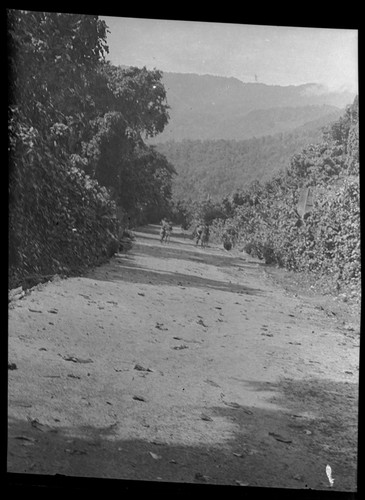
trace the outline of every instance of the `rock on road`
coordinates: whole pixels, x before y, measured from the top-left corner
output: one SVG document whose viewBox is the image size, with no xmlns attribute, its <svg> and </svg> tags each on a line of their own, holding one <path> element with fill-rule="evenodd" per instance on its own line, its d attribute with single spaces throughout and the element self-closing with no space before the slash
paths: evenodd
<svg viewBox="0 0 365 500">
<path fill-rule="evenodd" d="M 356 485 L 359 336 L 345 331 L 335 314 L 329 315 L 315 298 L 289 293 L 272 280 L 259 261 L 239 252 L 230 253 L 213 245 L 205 249 L 198 248 L 175 229 L 169 244 L 159 244 L 157 226 L 149 226 L 136 231 L 136 240 L 130 253 L 116 255 L 106 264 L 92 270 L 82 277 L 54 279 L 9 304 L 9 362 L 13 368 L 8 371 L 8 471 L 90 477 L 295 488 L 329 489 L 331 485 L 326 474 L 326 465 L 332 468 L 333 489 L 354 491 Z"/>
</svg>

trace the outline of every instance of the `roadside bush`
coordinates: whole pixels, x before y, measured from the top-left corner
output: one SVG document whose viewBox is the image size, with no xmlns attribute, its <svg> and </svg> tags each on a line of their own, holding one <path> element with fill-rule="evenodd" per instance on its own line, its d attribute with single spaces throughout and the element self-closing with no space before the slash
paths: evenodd
<svg viewBox="0 0 365 500">
<path fill-rule="evenodd" d="M 291 270 L 314 273 L 320 279 L 325 280 L 334 291 L 348 292 L 353 296 L 359 297 L 361 273 L 360 235 L 359 160 L 358 119 L 357 98 L 354 103 L 346 111 L 344 116 L 325 131 L 322 143 L 309 147 L 293 157 L 289 168 L 261 187 L 253 185 L 240 195 L 240 204 L 234 205 L 231 209 L 232 214 L 222 223 L 219 219 L 214 225 L 219 233 L 231 224 L 238 230 L 238 239 L 247 253 Z M 301 188 L 311 186 L 314 193 L 314 207 L 301 218 L 296 210 Z"/>
<path fill-rule="evenodd" d="M 116 252 L 118 248 L 118 223 L 115 213 L 115 204 L 110 198 L 107 191 L 78 168 L 59 163 L 41 140 L 35 141 L 30 149 L 18 136 L 18 143 L 10 160 L 9 247 L 9 288 L 19 286 L 30 276 L 56 274 L 54 273 L 72 274 L 88 266 L 96 264 Z"/>
</svg>

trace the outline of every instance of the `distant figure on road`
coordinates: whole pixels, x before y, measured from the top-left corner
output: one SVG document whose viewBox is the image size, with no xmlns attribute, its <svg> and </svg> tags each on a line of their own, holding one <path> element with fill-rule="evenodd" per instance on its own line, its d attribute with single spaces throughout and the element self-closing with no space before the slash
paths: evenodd
<svg viewBox="0 0 365 500">
<path fill-rule="evenodd" d="M 225 232 L 222 237 L 223 245 L 224 249 L 228 251 L 232 249 L 232 241 L 230 235 L 226 232 Z"/>
<path fill-rule="evenodd" d="M 166 231 L 165 240 L 167 244 L 170 240 L 171 235 L 173 228 L 172 223 L 171 221 L 167 223 L 166 227 Z"/>
<path fill-rule="evenodd" d="M 202 247 L 206 247 L 209 241 L 209 225 L 200 223 L 197 227 L 195 232 L 196 242 L 196 246 L 201 245 Z"/>
<path fill-rule="evenodd" d="M 203 224 L 199 224 L 197 227 L 195 232 L 196 236 L 196 246 L 198 246 L 198 245 L 201 240 L 203 232 L 204 227 Z"/>
<path fill-rule="evenodd" d="M 209 227 L 208 225 L 204 225 L 202 234 L 201 239 L 201 245 L 202 247 L 206 247 L 208 245 L 210 233 L 209 231 Z"/>
<path fill-rule="evenodd" d="M 161 221 L 160 236 L 160 243 L 163 243 L 164 239 L 166 239 L 168 227 L 168 223 L 164 217 Z"/>
</svg>

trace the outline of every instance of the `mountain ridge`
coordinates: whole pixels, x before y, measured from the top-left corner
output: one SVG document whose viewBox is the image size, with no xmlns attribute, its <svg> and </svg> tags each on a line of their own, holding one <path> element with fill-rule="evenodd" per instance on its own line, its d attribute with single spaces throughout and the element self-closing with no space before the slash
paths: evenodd
<svg viewBox="0 0 365 500">
<path fill-rule="evenodd" d="M 170 120 L 164 131 L 149 142 L 154 144 L 171 140 L 196 139 L 246 139 L 254 136 L 258 137 L 290 130 L 305 123 L 343 109 L 352 102 L 355 95 L 346 90 L 334 91 L 328 90 L 322 84 L 311 83 L 284 86 L 267 84 L 260 82 L 244 82 L 235 77 L 228 77 L 217 75 L 200 75 L 193 73 L 183 73 L 163 72 L 162 81 L 166 89 L 167 101 L 170 107 Z M 274 119 L 272 127 L 268 127 L 264 111 L 273 116 L 274 111 L 266 111 L 275 109 L 277 114 L 284 114 L 279 108 L 285 108 L 289 121 L 281 120 L 280 124 Z M 300 108 L 300 115 L 291 124 L 288 112 L 288 108 Z M 257 123 L 251 132 L 248 124 L 254 117 Z M 261 113 L 261 120 L 257 119 Z M 305 111 L 308 106 L 312 108 Z"/>
</svg>

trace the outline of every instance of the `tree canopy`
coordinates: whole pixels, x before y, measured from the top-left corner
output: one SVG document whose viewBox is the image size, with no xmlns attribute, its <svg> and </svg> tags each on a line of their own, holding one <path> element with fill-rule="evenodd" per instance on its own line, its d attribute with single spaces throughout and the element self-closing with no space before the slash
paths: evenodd
<svg viewBox="0 0 365 500">
<path fill-rule="evenodd" d="M 104 60 L 108 50 L 106 39 L 107 25 L 96 16 L 46 12 L 21 11 L 8 9 L 7 14 L 8 81 L 9 213 L 9 252 L 12 278 L 29 273 L 49 272 L 66 267 L 88 264 L 110 253 L 115 246 L 118 235 L 116 204 L 133 215 L 139 221 L 153 213 L 148 210 L 158 204 L 165 211 L 171 196 L 171 180 L 174 170 L 164 157 L 144 142 L 147 137 L 152 137 L 162 131 L 169 118 L 165 90 L 161 82 L 161 72 L 157 70 L 115 67 Z"/>
<path fill-rule="evenodd" d="M 241 140 L 184 140 L 180 142 L 170 141 L 164 143 L 156 144 L 157 149 L 168 158 L 170 162 L 174 164 L 178 175 L 173 179 L 173 194 L 175 199 L 182 201 L 189 198 L 193 201 L 200 200 L 208 196 L 216 201 L 238 189 L 242 190 L 256 180 L 266 182 L 279 171 L 286 168 L 293 155 L 309 144 L 315 144 L 319 142 L 321 137 L 321 127 L 314 125 L 311 127 L 301 128 L 288 133 L 282 133 L 271 136 Z"/>
</svg>

